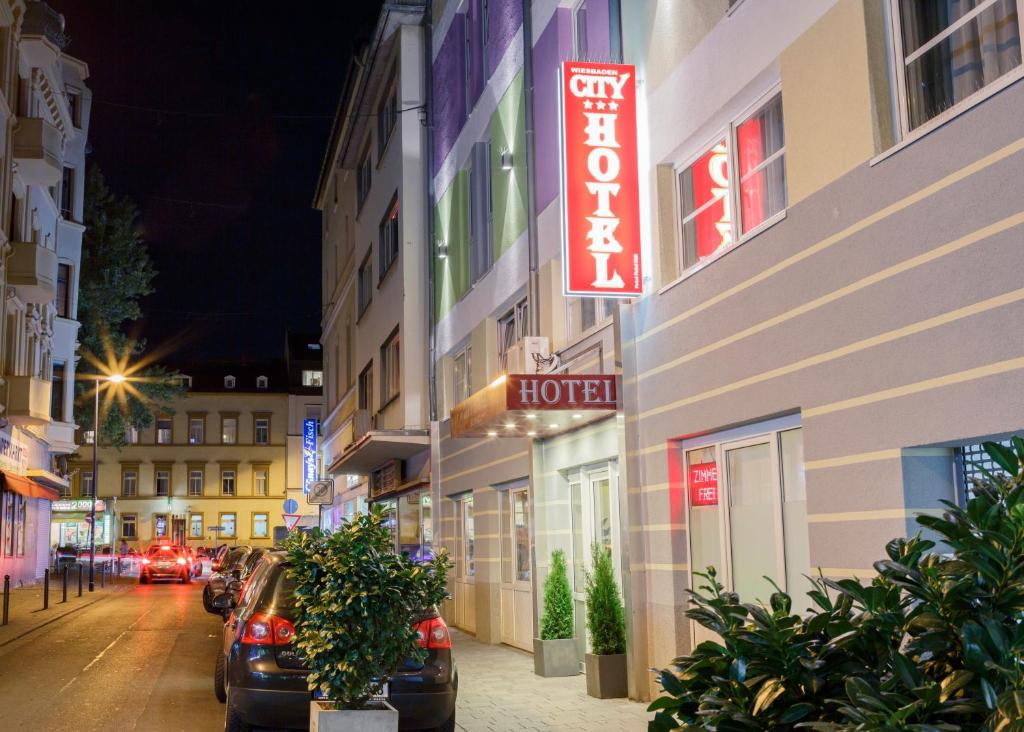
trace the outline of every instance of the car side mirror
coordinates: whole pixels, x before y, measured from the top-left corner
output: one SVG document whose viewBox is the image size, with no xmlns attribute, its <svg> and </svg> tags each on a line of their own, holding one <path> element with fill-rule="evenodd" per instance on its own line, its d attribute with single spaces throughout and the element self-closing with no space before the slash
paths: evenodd
<svg viewBox="0 0 1024 732">
<path fill-rule="evenodd" d="M 225 612 L 232 609 L 235 605 L 235 601 L 230 593 L 224 593 L 214 597 L 211 604 L 216 609 Z"/>
<path fill-rule="evenodd" d="M 228 593 L 233 594 L 239 593 L 241 589 L 243 584 L 240 579 L 234 579 L 227 585 L 227 589 Z"/>
<path fill-rule="evenodd" d="M 240 579 L 241 573 L 241 569 L 232 569 L 231 574 L 236 580 Z"/>
</svg>

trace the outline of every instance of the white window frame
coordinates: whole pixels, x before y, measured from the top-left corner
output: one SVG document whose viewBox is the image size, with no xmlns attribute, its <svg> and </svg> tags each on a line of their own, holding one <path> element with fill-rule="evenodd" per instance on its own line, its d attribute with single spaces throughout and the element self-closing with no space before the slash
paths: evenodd
<svg viewBox="0 0 1024 732">
<path fill-rule="evenodd" d="M 323 370 L 302 370 L 302 384 L 307 387 L 322 388 L 323 386 Z"/>
<path fill-rule="evenodd" d="M 163 468 L 155 469 L 154 478 L 154 494 L 158 497 L 169 497 L 171 494 L 171 470 Z M 161 477 L 166 478 L 166 492 L 162 493 L 160 491 Z"/>
<path fill-rule="evenodd" d="M 189 517 L 189 538 L 196 539 L 202 539 L 205 531 L 205 521 L 203 513 L 190 512 Z M 199 519 L 199 526 L 200 530 L 198 534 L 194 533 L 195 523 L 194 519 L 198 517 Z"/>
<path fill-rule="evenodd" d="M 156 444 L 161 445 L 169 445 L 173 444 L 173 417 L 159 417 L 155 420 Z M 160 426 L 162 422 L 170 425 L 165 429 Z M 166 440 L 163 436 L 166 431 Z"/>
<path fill-rule="evenodd" d="M 357 219 L 365 204 L 369 197 L 373 178 L 372 147 L 368 139 L 364 146 L 363 152 L 358 159 L 356 171 Z"/>
<path fill-rule="evenodd" d="M 451 359 L 452 363 L 452 380 L 451 403 L 453 407 L 470 396 L 472 393 L 471 376 L 471 354 L 472 350 L 471 345 L 467 344 L 452 355 Z M 463 382 L 461 390 L 456 379 L 456 364 L 460 359 L 463 359 Z"/>
<path fill-rule="evenodd" d="M 503 371 L 507 370 L 507 355 L 509 350 L 527 334 L 529 311 L 528 299 L 523 298 L 497 319 L 497 346 L 499 370 Z M 512 322 L 515 336 L 510 343 L 506 343 L 503 337 L 506 324 Z"/>
<path fill-rule="evenodd" d="M 204 471 L 199 469 L 190 469 L 188 477 L 188 496 L 202 496 L 204 488 Z M 198 475 L 198 489 L 195 489 L 195 485 L 193 481 Z"/>
<path fill-rule="evenodd" d="M 138 538 L 138 516 L 134 513 L 126 513 L 121 515 L 120 530 L 121 538 L 134 540 Z M 125 529 L 129 525 L 132 527 L 130 532 Z"/>
<path fill-rule="evenodd" d="M 888 0 L 884 6 L 889 17 L 891 49 L 891 69 L 895 82 L 894 87 L 897 129 L 896 136 L 898 143 L 889 152 L 893 152 L 929 133 L 1018 80 L 1024 77 L 1024 62 L 1015 69 L 1007 73 L 915 128 L 910 128 L 906 78 L 907 56 L 903 50 L 902 24 L 899 9 L 899 0 Z M 959 19 L 910 55 L 913 60 L 932 48 L 958 29 L 972 20 L 996 1 L 992 0 L 988 5 L 973 8 L 963 18 Z M 1017 0 L 1018 32 L 1024 46 L 1024 0 Z M 885 153 L 871 162 L 878 162 L 885 157 Z"/>
<path fill-rule="evenodd" d="M 380 391 L 380 404 L 382 409 L 387 404 L 401 395 L 401 344 L 400 331 L 396 327 L 384 342 L 380 349 L 381 366 Z"/>
<path fill-rule="evenodd" d="M 256 388 L 259 390 L 266 390 L 269 385 L 269 381 L 268 377 L 264 375 L 259 375 L 256 380 Z"/>
<path fill-rule="evenodd" d="M 236 378 L 232 375 L 228 375 L 224 377 L 224 385 L 225 389 L 236 389 Z"/>
<path fill-rule="evenodd" d="M 265 497 L 269 495 L 269 470 L 264 467 L 254 468 L 253 481 L 253 485 L 254 495 L 260 497 Z"/>
<path fill-rule="evenodd" d="M 269 516 L 268 512 L 259 511 L 252 514 L 252 538 L 269 538 L 270 531 Z M 257 533 L 257 517 L 261 515 L 264 519 L 264 529 L 262 533 Z"/>
<path fill-rule="evenodd" d="M 201 417 L 191 417 L 189 420 L 189 444 L 194 445 L 200 445 L 204 443 L 205 437 L 205 418 Z M 198 424 L 198 439 L 194 429 Z"/>
<path fill-rule="evenodd" d="M 270 445 L 270 417 L 254 417 L 254 431 L 253 440 L 256 445 Z M 261 432 L 263 433 L 261 437 Z"/>
<path fill-rule="evenodd" d="M 786 206 L 747 232 L 742 234 L 742 223 L 740 219 L 741 196 L 738 176 L 739 166 L 736 130 L 782 91 L 781 82 L 777 82 L 738 114 L 731 117 L 727 124 L 709 138 L 705 138 L 690 154 L 673 167 L 673 193 L 675 200 L 675 233 L 672 244 L 676 249 L 678 268 L 675 278 L 660 289 L 659 293 L 702 270 L 707 266 L 733 251 L 785 218 L 789 207 L 788 180 L 787 175 Z M 682 259 L 682 229 L 684 221 L 687 217 L 683 215 L 680 195 L 679 178 L 681 173 L 692 165 L 722 140 L 726 142 L 728 160 L 729 182 L 728 202 L 731 213 L 732 244 L 685 269 Z M 782 149 L 761 163 L 759 169 L 786 153 L 788 142 Z M 697 209 L 688 216 L 694 217 L 701 209 Z"/>
<path fill-rule="evenodd" d="M 379 265 L 378 284 L 383 281 L 399 259 L 401 250 L 401 211 L 397 191 L 392 198 L 379 224 L 378 230 L 379 242 L 378 253 Z"/>
<path fill-rule="evenodd" d="M 373 301 L 374 282 L 373 281 L 373 269 L 372 264 L 373 260 L 371 247 L 358 269 L 356 282 L 357 288 L 357 323 Z"/>
<path fill-rule="evenodd" d="M 138 469 L 129 469 L 122 471 L 122 476 L 121 497 L 136 497 L 138 494 Z M 131 490 L 127 490 L 130 484 Z"/>
<path fill-rule="evenodd" d="M 603 328 L 612 322 L 614 315 L 614 309 L 617 303 L 618 298 L 586 297 L 565 297 L 566 328 L 570 338 L 570 342 L 580 340 L 584 337 Z M 583 327 L 582 318 L 582 309 L 586 300 L 594 301 L 595 311 L 595 323 L 586 328 Z M 612 311 L 604 312 L 610 306 L 612 307 Z"/>
<path fill-rule="evenodd" d="M 237 485 L 237 470 L 233 469 L 222 469 L 220 476 L 220 496 L 238 496 Z M 231 487 L 231 491 L 227 490 L 228 483 Z"/>
<path fill-rule="evenodd" d="M 80 484 L 80 495 L 84 497 L 95 497 L 93 474 L 91 470 L 86 470 L 81 473 Z M 86 487 L 88 484 L 88 490 Z"/>
<path fill-rule="evenodd" d="M 572 41 L 572 49 L 573 59 L 579 61 L 588 61 L 585 55 L 581 54 L 579 34 L 579 28 L 578 26 L 581 10 L 584 14 L 584 23 L 586 19 L 585 15 L 586 9 L 585 7 L 587 0 L 579 0 L 573 5 L 571 13 Z"/>
<path fill-rule="evenodd" d="M 237 416 L 231 416 L 229 417 L 222 417 L 221 424 L 221 444 L 232 445 L 238 444 L 238 427 L 239 421 Z M 234 433 L 231 440 L 225 440 L 225 427 L 230 422 L 234 422 Z"/>
</svg>

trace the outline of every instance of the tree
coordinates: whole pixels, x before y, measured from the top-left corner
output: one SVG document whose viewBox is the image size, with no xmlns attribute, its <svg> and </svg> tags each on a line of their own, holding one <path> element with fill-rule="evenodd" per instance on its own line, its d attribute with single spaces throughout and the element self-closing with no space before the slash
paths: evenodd
<svg viewBox="0 0 1024 732">
<path fill-rule="evenodd" d="M 617 584 L 610 550 L 596 543 L 592 544 L 593 572 L 586 575 L 587 623 L 593 653 L 597 655 L 625 654 L 626 645 L 624 611 Z"/>
<path fill-rule="evenodd" d="M 573 637 L 573 618 L 572 597 L 568 579 L 564 551 L 555 549 L 551 556 L 551 566 L 549 574 L 544 583 L 544 609 L 541 620 L 541 639 L 546 640 L 569 639 Z"/>
<path fill-rule="evenodd" d="M 99 373 L 115 364 L 139 361 L 145 352 L 145 341 L 131 338 L 121 330 L 125 325 L 143 316 L 139 300 L 153 291 L 153 281 L 157 273 L 137 226 L 138 210 L 131 199 L 112 193 L 98 168 L 92 166 L 87 177 L 84 206 L 85 233 L 83 239 L 79 288 L 78 316 L 81 326 L 78 337 L 86 365 L 82 373 Z M 183 392 L 179 382 L 167 368 L 150 364 L 133 372 L 130 385 L 119 386 L 114 400 L 105 400 L 99 433 L 103 442 L 119 446 L 125 445 L 128 426 L 142 429 L 152 425 L 154 406 L 166 412 L 168 403 Z M 93 385 L 83 379 L 76 386 L 75 420 L 84 429 L 93 429 Z"/>
</svg>

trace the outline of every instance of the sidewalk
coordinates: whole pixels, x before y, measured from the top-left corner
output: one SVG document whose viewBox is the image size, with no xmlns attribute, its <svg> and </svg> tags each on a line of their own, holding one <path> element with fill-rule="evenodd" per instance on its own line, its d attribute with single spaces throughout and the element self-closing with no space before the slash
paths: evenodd
<svg viewBox="0 0 1024 732">
<path fill-rule="evenodd" d="M 544 678 L 534 675 L 532 655 L 507 646 L 481 643 L 471 636 L 452 628 L 453 652 L 458 669 L 460 682 L 456 714 L 457 728 L 466 732 L 491 732 L 531 730 L 556 732 L 601 729 L 619 732 L 643 732 L 654 715 L 646 712 L 646 704 L 623 699 L 601 700 L 587 696 L 585 677 Z"/>
<path fill-rule="evenodd" d="M 51 576 L 48 609 L 43 610 L 44 590 L 42 580 L 37 584 L 11 588 L 9 603 L 9 621 L 6 626 L 0 625 L 0 647 L 12 642 L 31 632 L 68 614 L 131 588 L 138 582 L 134 577 L 106 578 L 106 588 L 101 588 L 100 578 L 97 573 L 94 593 L 88 592 L 88 568 L 84 567 L 83 577 L 83 594 L 78 598 L 78 580 L 77 569 L 72 569 L 68 575 L 68 593 L 67 602 L 62 602 L 62 584 L 60 576 Z"/>
</svg>

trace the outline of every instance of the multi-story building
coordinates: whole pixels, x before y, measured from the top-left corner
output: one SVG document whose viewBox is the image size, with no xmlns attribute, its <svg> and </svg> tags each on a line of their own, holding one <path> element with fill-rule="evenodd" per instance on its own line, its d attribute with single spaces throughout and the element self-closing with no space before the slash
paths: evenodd
<svg viewBox="0 0 1024 732">
<path fill-rule="evenodd" d="M 805 574 L 866 578 L 888 539 L 914 531 L 914 515 L 941 510 L 940 500 L 960 500 L 969 486 L 979 442 L 1021 431 L 1022 346 L 1011 334 L 1022 315 L 1023 211 L 1013 183 L 1024 168 L 1021 2 L 1015 0 L 970 3 L 827 0 L 813 3 L 665 0 L 452 0 L 430 4 L 422 19 L 430 61 L 424 69 L 429 140 L 424 155 L 405 157 L 402 177 L 427 180 L 426 259 L 414 280 L 426 283 L 431 323 L 426 371 L 431 410 L 430 486 L 434 544 L 447 547 L 455 560 L 445 617 L 483 640 L 531 649 L 552 550 L 566 551 L 574 591 L 578 648 L 587 649 L 583 584 L 594 544 L 610 551 L 626 605 L 630 696 L 648 698 L 657 691 L 650 669 L 667 665 L 705 636 L 684 614 L 697 572 L 714 565 L 721 583 L 751 599 L 766 598 L 773 582 L 796 594 L 806 588 Z M 622 243 L 642 250 L 632 272 L 592 279 L 597 296 L 580 297 L 562 249 L 575 212 L 562 191 L 588 189 L 599 210 L 625 205 L 639 233 L 622 224 Z M 622 119 L 622 152 L 598 152 L 595 180 L 615 178 L 611 160 L 639 159 L 636 182 L 611 192 L 564 165 L 575 151 L 561 114 L 562 61 L 568 75 L 592 74 L 567 91 L 594 102 L 585 133 L 591 141 L 605 141 L 636 93 L 635 119 Z M 386 119 L 360 87 L 366 56 L 354 68 L 335 130 Z M 338 259 L 327 245 L 324 266 L 349 270 L 324 289 L 328 311 L 357 288 L 358 257 Z M 587 255 L 609 252 L 610 223 L 593 220 Z M 340 210 L 361 200 L 358 174 L 340 179 Z M 344 311 L 378 343 L 391 330 Z M 623 101 L 604 102 L 609 76 L 629 86 Z M 610 297 L 631 274 L 643 290 L 632 299 Z M 343 346 L 324 369 L 329 384 L 351 351 Z M 327 314 L 324 345 L 348 342 Z M 320 186 L 321 209 L 330 191 L 331 156 Z M 374 238 L 352 228 L 355 248 Z M 325 232 L 342 223 L 325 209 Z M 637 143 L 625 132 L 636 122 Z"/>
<path fill-rule="evenodd" d="M 306 499 L 310 481 L 318 479 L 322 470 L 319 447 L 319 430 L 322 406 L 323 378 L 322 349 L 318 334 L 290 333 L 286 336 L 286 367 L 288 375 L 287 485 L 287 498 L 295 501 L 295 513 L 302 517 L 296 520 L 296 526 L 317 526 L 319 522 L 319 507 L 309 505 Z"/>
<path fill-rule="evenodd" d="M 425 233 L 425 178 L 422 168 L 408 163 L 426 156 L 425 111 L 423 1 L 404 0 L 384 6 L 370 43 L 361 50 L 348 77 L 323 164 L 314 205 L 323 212 L 323 300 L 322 337 L 325 377 L 322 433 L 325 474 L 335 481 L 336 493 L 331 518 L 356 510 L 367 495 L 390 510 L 397 544 L 419 555 L 429 553 L 432 534 L 429 483 L 430 424 L 427 358 L 429 329 L 428 254 Z"/>
<path fill-rule="evenodd" d="M 87 64 L 67 54 L 64 19 L 41 1 L 0 2 L 0 114 L 5 132 L 0 141 L 0 214 L 4 265 L 2 271 L 5 295 L 0 302 L 0 360 L 3 366 L 3 410 L 0 432 L 0 469 L 3 473 L 2 506 L 0 510 L 0 571 L 19 581 L 41 577 L 49 559 L 51 501 L 69 488 L 62 456 L 75 451 L 73 409 L 78 323 L 76 319 L 79 270 L 81 258 L 85 157 L 91 101 Z"/>
</svg>

